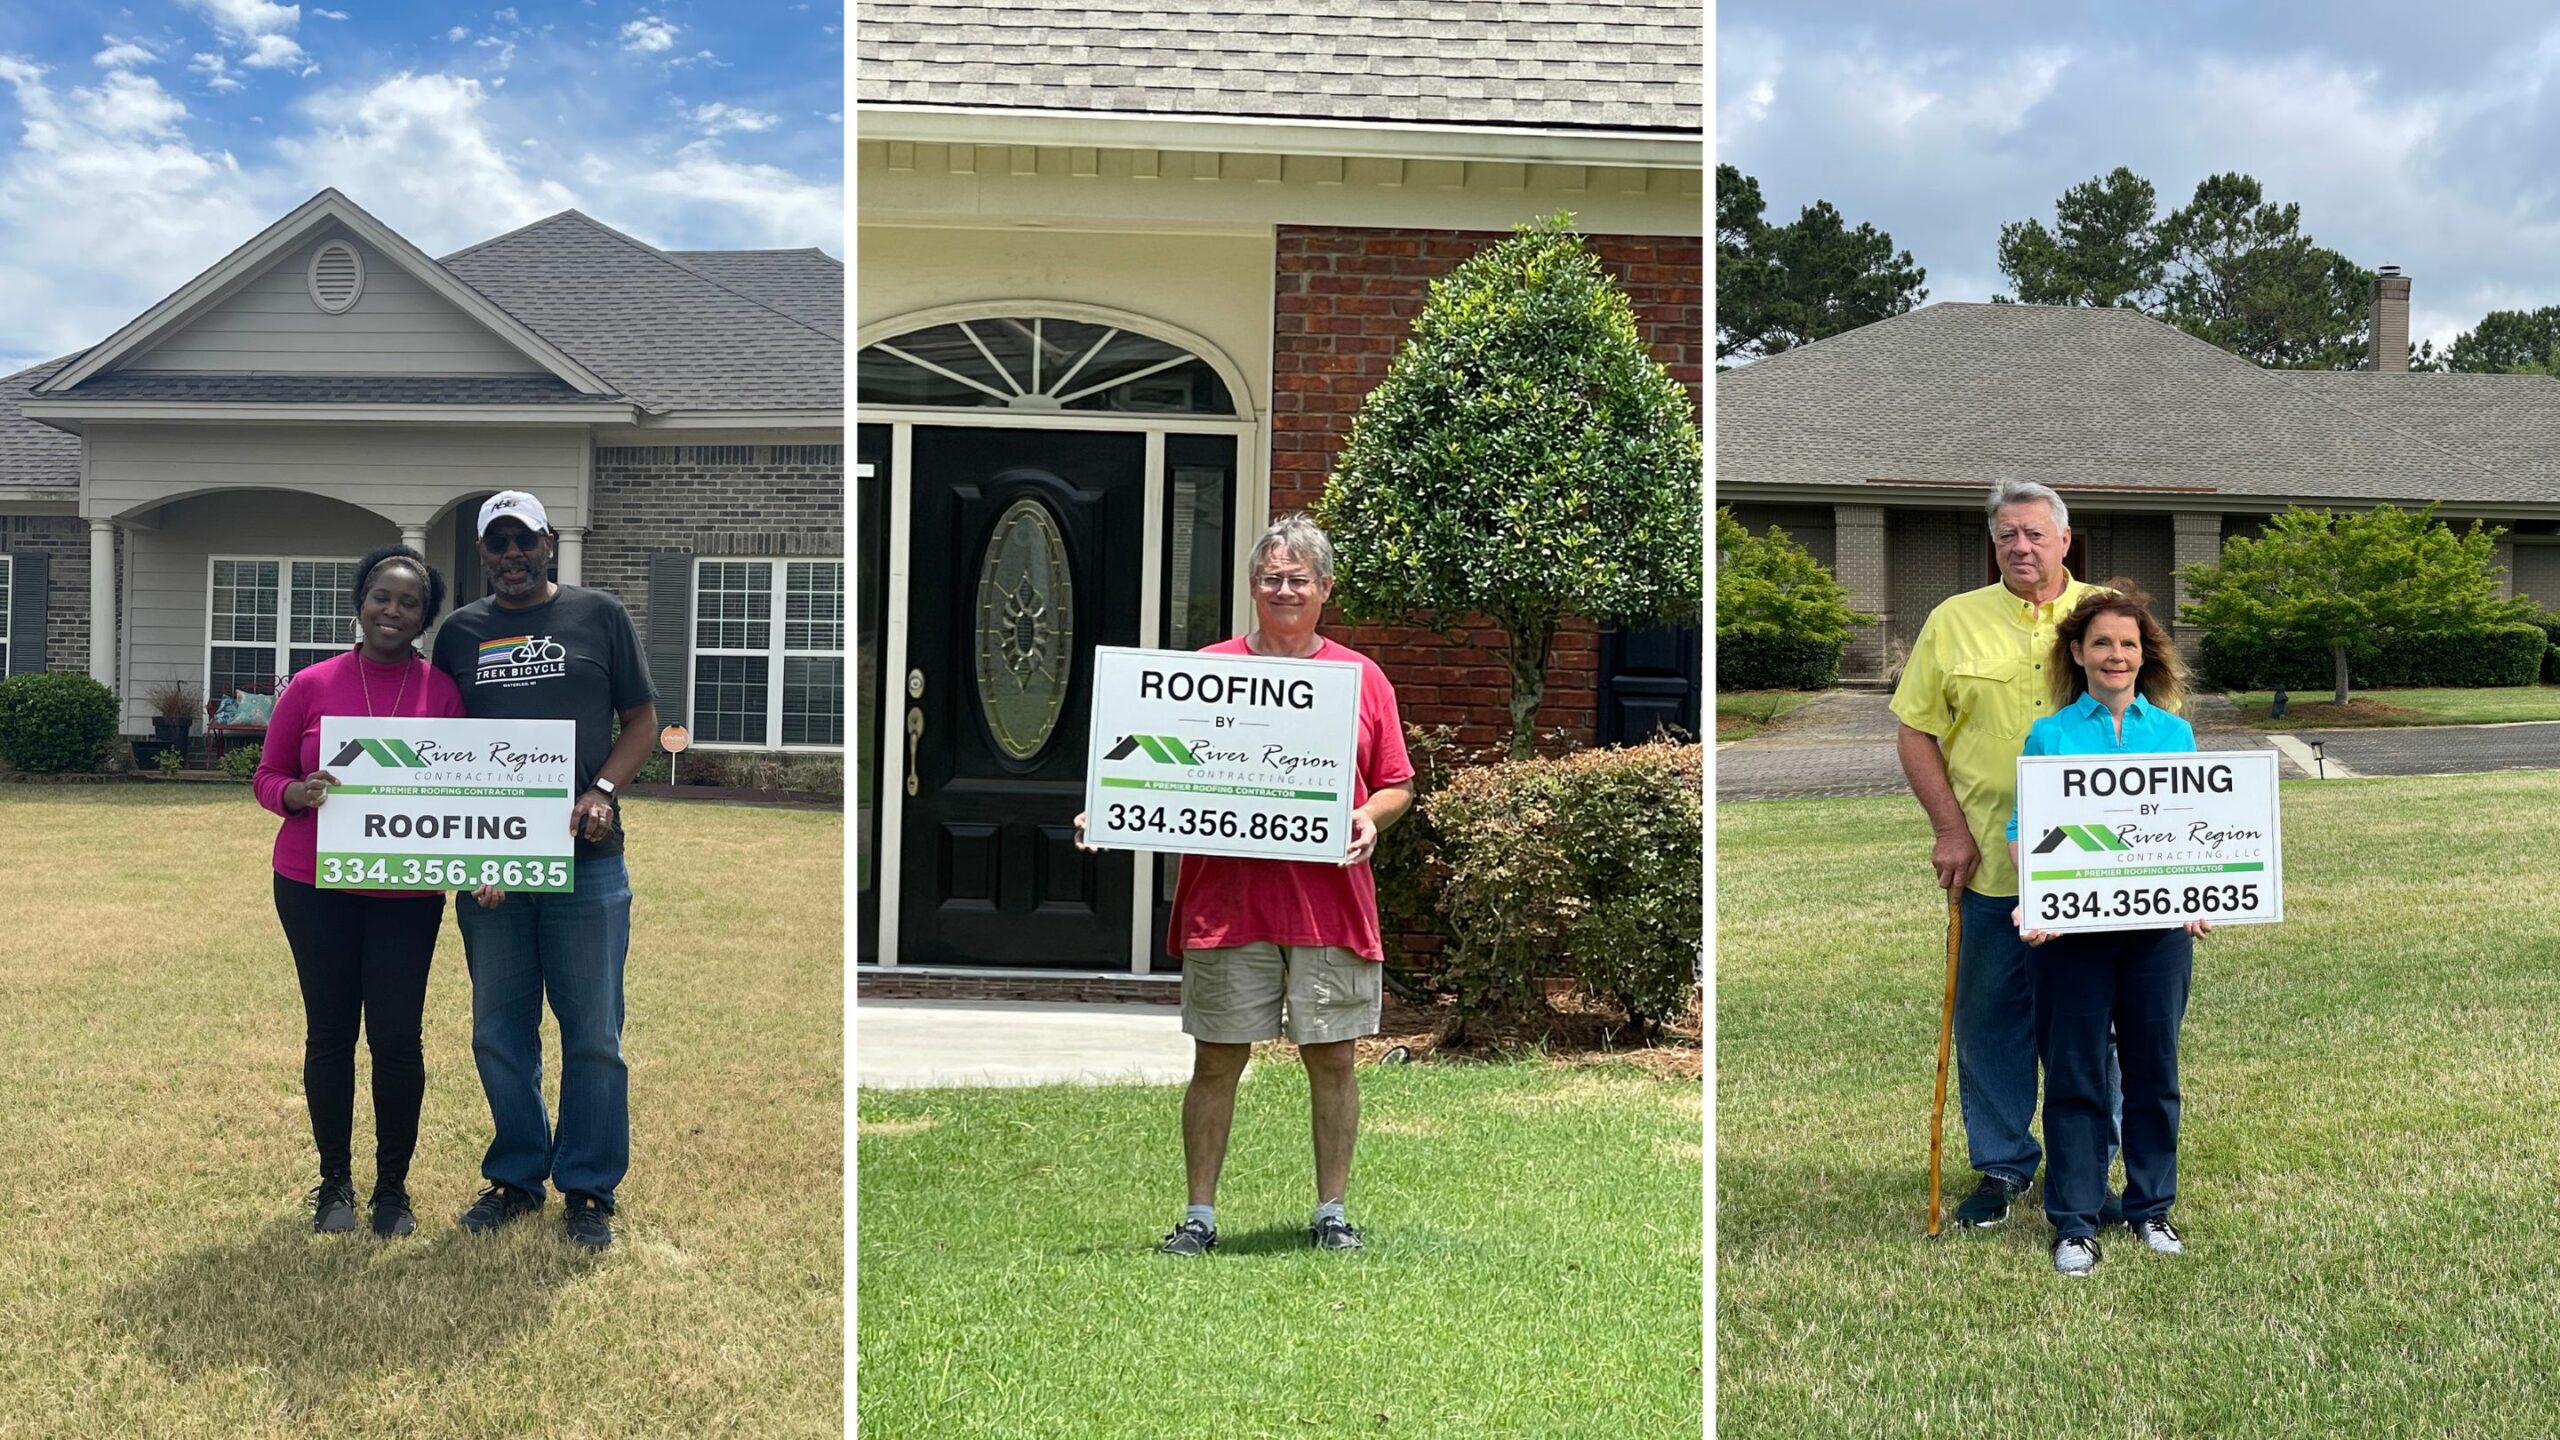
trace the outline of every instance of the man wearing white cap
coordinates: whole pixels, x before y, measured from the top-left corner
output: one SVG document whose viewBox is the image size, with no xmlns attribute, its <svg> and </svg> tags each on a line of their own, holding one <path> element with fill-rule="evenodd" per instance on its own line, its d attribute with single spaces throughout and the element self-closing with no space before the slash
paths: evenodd
<svg viewBox="0 0 2560 1440">
<path fill-rule="evenodd" d="M 616 794 L 648 758 L 656 728 L 653 689 L 635 627 L 621 603 L 606 591 L 554 583 L 548 576 L 556 538 L 538 498 L 508 490 L 486 500 L 477 515 L 481 556 L 493 593 L 452 613 L 436 637 L 434 664 L 457 681 L 470 719 L 568 719 L 576 724 L 575 887 L 569 894 L 506 894 L 486 886 L 456 911 L 473 985 L 474 1054 L 497 1132 L 482 1165 L 488 1188 L 460 1219 L 464 1229 L 482 1234 L 543 1208 L 548 1183 L 563 1192 L 568 1239 L 592 1251 L 611 1244 L 615 1195 L 630 1155 L 627 1074 L 620 1044 L 631 901 Z M 546 994 L 561 1031 L 560 1105 L 555 1132 L 541 1097 L 540 1018 Z"/>
</svg>

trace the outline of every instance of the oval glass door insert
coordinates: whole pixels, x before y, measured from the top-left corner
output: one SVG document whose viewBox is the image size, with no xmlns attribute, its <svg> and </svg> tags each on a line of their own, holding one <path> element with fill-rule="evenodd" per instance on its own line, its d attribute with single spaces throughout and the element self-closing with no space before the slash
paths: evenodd
<svg viewBox="0 0 2560 1440">
<path fill-rule="evenodd" d="M 1061 527 L 1047 505 L 1026 496 L 1010 504 L 992 530 L 981 566 L 975 630 L 977 694 L 990 731 L 1002 752 L 1015 761 L 1028 761 L 1040 753 L 1056 730 L 1064 706 L 1073 664 L 1073 582 Z"/>
</svg>

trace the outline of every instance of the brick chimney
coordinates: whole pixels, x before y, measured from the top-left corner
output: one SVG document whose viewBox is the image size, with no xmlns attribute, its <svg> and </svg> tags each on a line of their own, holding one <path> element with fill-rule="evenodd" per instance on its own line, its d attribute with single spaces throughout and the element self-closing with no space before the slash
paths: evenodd
<svg viewBox="0 0 2560 1440">
<path fill-rule="evenodd" d="M 2386 265 L 2379 268 L 2371 291 L 2371 319 L 2368 370 L 2380 372 L 2406 372 L 2408 362 L 2410 278 L 2400 273 L 2397 266 Z"/>
</svg>

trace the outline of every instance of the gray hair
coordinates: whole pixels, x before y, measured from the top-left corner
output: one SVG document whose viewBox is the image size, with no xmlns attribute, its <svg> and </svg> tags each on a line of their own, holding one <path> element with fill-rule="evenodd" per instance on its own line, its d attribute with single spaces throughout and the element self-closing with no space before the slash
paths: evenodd
<svg viewBox="0 0 2560 1440">
<path fill-rule="evenodd" d="M 2057 529 L 2069 530 L 2068 511 L 2064 501 L 2052 488 L 2037 482 L 2013 479 L 1999 481 L 1991 493 L 1986 504 L 1989 527 L 1996 529 L 1998 512 L 2004 508 L 2015 505 L 2040 502 L 2048 505 Z"/>
<path fill-rule="evenodd" d="M 1334 553 L 1330 539 L 1309 514 L 1301 511 L 1281 516 L 1270 524 L 1260 537 L 1251 555 L 1249 576 L 1259 576 L 1267 557 L 1277 552 L 1307 563 L 1320 583 L 1330 583 L 1333 577 Z"/>
</svg>

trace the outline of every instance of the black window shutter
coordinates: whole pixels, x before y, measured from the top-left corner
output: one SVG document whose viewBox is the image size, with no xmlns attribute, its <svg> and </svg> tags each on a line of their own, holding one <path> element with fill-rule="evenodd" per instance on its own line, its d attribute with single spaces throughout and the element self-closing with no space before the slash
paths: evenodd
<svg viewBox="0 0 2560 1440">
<path fill-rule="evenodd" d="M 38 553 L 21 553 L 10 556 L 10 614 L 6 616 L 9 638 L 9 674 L 39 673 L 47 669 L 46 636 L 49 556 Z"/>
<path fill-rule="evenodd" d="M 692 581 L 694 557 L 682 551 L 654 552 L 649 558 L 646 650 L 651 677 L 658 692 L 657 715 L 661 724 L 689 724 L 687 701 L 690 690 L 689 669 L 692 627 Z"/>
</svg>

